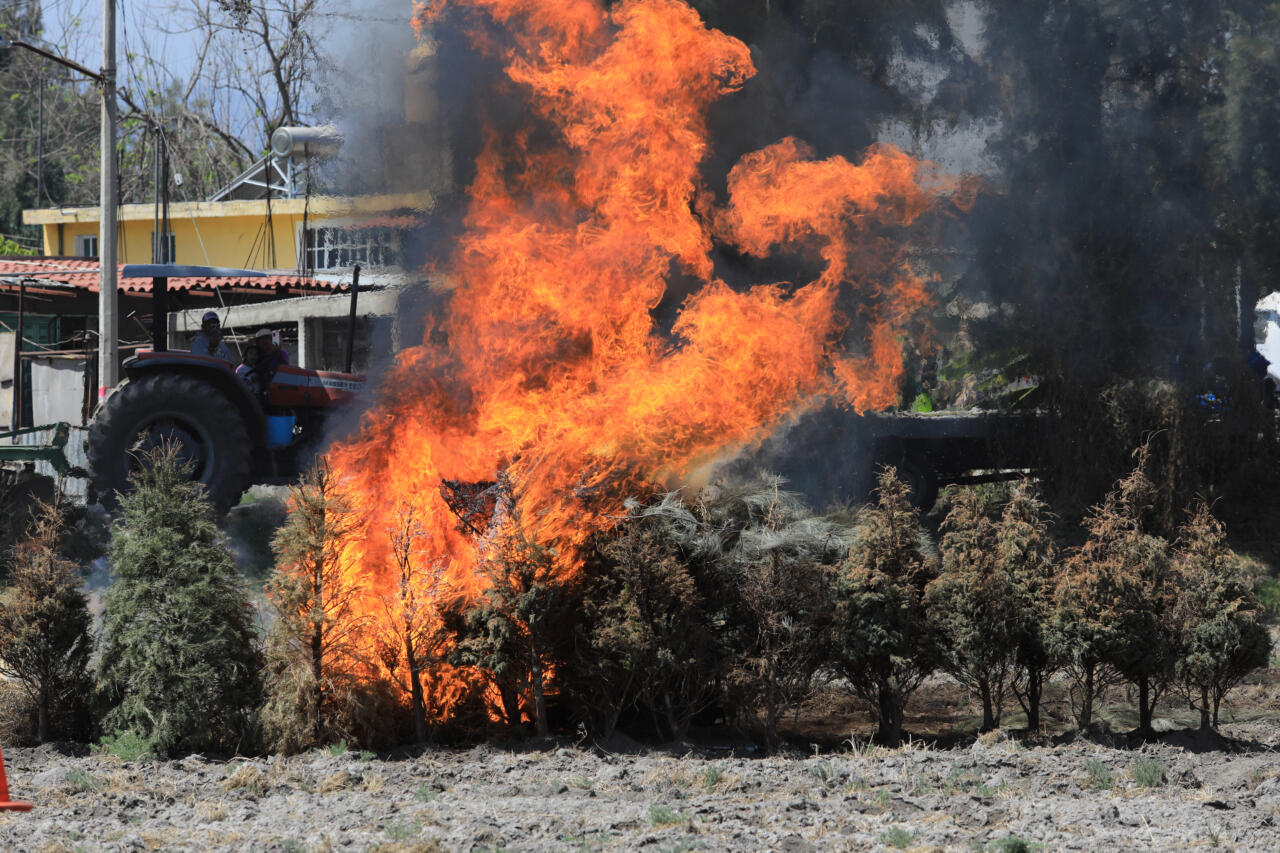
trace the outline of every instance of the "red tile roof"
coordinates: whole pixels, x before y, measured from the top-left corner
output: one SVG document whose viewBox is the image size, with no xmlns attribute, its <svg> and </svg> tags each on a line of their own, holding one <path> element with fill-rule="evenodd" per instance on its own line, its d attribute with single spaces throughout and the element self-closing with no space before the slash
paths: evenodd
<svg viewBox="0 0 1280 853">
<path fill-rule="evenodd" d="M 16 283 L 10 284 L 2 279 L 26 278 L 59 283 L 92 293 L 99 292 L 100 267 L 96 259 L 86 258 L 13 257 L 0 257 L 0 289 L 11 289 Z M 329 293 L 345 290 L 346 285 L 291 274 L 268 271 L 264 277 L 192 277 L 170 278 L 167 285 L 170 290 L 213 289 L 221 288 L 254 289 L 266 292 L 286 290 L 294 292 Z M 149 278 L 118 278 L 118 290 L 128 293 L 150 293 L 152 282 Z"/>
</svg>

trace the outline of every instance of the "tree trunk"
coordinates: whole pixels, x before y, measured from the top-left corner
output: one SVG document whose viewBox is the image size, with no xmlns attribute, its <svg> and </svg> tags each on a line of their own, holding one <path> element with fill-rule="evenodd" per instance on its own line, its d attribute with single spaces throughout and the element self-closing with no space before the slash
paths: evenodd
<svg viewBox="0 0 1280 853">
<path fill-rule="evenodd" d="M 38 704 L 37 727 L 37 737 L 39 742 L 43 744 L 48 741 L 49 735 L 50 708 L 51 702 L 50 692 L 46 687 L 42 686 Z"/>
<path fill-rule="evenodd" d="M 324 692 L 323 688 L 324 590 L 324 564 L 322 558 L 315 561 L 312 568 L 312 595 L 310 604 L 312 609 L 313 628 L 310 645 L 311 664 L 313 679 L 312 704 L 313 718 L 313 738 L 317 744 L 321 743 L 324 733 L 322 723 L 322 716 Z M 318 612 L 319 619 L 313 615 Z"/>
<path fill-rule="evenodd" d="M 1037 733 L 1040 729 L 1040 704 L 1043 685 L 1043 671 L 1038 667 L 1028 667 L 1027 694 L 1027 723 L 1029 731 Z"/>
<path fill-rule="evenodd" d="M 536 653 L 532 655 L 531 674 L 532 686 L 536 719 L 536 729 L 539 737 L 545 737 L 549 735 L 542 670 L 541 661 Z"/>
<path fill-rule="evenodd" d="M 663 695 L 664 710 L 672 741 L 681 741 L 686 736 L 689 721 L 687 715 L 679 714 L 669 692 Z"/>
<path fill-rule="evenodd" d="M 508 685 L 499 686 L 499 693 L 505 716 L 512 734 L 518 737 L 521 733 L 521 715 L 517 691 Z"/>
<path fill-rule="evenodd" d="M 984 679 L 979 679 L 978 684 L 983 712 L 983 719 L 981 728 L 981 732 L 989 732 L 995 729 L 997 725 L 993 708 L 993 704 L 991 690 L 988 680 Z"/>
<path fill-rule="evenodd" d="M 420 670 L 412 640 L 412 634 L 406 624 L 404 634 L 406 661 L 409 673 L 412 710 L 416 744 L 421 745 L 426 742 L 425 701 L 420 676 Z"/>
<path fill-rule="evenodd" d="M 1084 731 L 1088 729 L 1091 724 L 1091 715 L 1094 698 L 1094 668 L 1091 666 L 1086 669 L 1082 692 L 1080 713 L 1077 721 L 1079 730 Z"/>
<path fill-rule="evenodd" d="M 1209 690 L 1207 686 L 1202 686 L 1201 690 L 1200 709 L 1200 730 L 1205 731 L 1211 729 L 1211 711 Z M 1217 720 L 1214 720 L 1215 725 Z"/>
<path fill-rule="evenodd" d="M 896 746 L 901 742 L 903 723 L 903 704 L 897 692 L 891 688 L 882 686 L 878 692 L 878 728 L 876 738 L 880 743 L 890 746 Z"/>
<path fill-rule="evenodd" d="M 311 664 L 313 679 L 312 702 L 314 737 L 316 743 L 320 743 L 324 734 L 322 723 L 323 697 L 323 632 L 321 623 L 316 623 L 312 633 L 311 642 Z"/>
<path fill-rule="evenodd" d="M 1153 733 L 1151 724 L 1152 720 L 1152 706 L 1150 684 L 1149 677 L 1143 676 L 1138 679 L 1139 697 L 1139 733 L 1145 737 Z"/>
<path fill-rule="evenodd" d="M 775 673 L 771 665 L 766 671 L 765 696 L 765 710 L 766 714 L 765 729 L 766 750 L 770 755 L 775 751 L 778 740 L 777 732 L 778 722 L 780 716 L 779 709 L 780 702 L 777 693 Z"/>
</svg>

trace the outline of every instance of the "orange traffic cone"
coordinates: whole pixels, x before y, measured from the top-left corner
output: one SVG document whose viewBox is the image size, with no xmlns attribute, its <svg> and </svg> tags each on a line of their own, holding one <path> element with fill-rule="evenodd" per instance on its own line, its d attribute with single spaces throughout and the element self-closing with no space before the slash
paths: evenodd
<svg viewBox="0 0 1280 853">
<path fill-rule="evenodd" d="M 2 752 L 0 752 L 0 810 L 23 811 L 31 811 L 33 805 L 27 802 L 11 802 L 8 787 L 5 771 Z"/>
</svg>

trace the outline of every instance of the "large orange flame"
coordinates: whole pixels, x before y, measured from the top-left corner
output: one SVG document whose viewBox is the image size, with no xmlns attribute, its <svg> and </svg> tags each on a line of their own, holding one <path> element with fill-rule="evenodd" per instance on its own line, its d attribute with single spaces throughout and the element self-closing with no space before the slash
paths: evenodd
<svg viewBox="0 0 1280 853">
<path fill-rule="evenodd" d="M 484 36 L 483 50 L 502 51 L 509 79 L 526 92 L 534 115 L 557 131 L 553 144 L 528 132 L 501 137 L 491 133 L 479 158 L 463 235 L 446 266 L 452 292 L 422 345 L 401 354 L 356 435 L 332 450 L 333 464 L 362 509 L 365 536 L 347 543 L 372 600 L 396 588 L 388 532 L 407 505 L 421 524 L 422 561 L 445 566 L 451 588 L 467 596 L 482 592 L 475 535 L 464 532 L 440 493 L 441 480 L 472 482 L 508 477 L 538 540 L 559 545 L 563 573 L 575 572 L 572 546 L 617 514 L 629 488 L 642 481 L 674 483 L 715 459 L 755 443 L 816 400 L 835 399 L 861 410 L 892 405 L 903 368 L 902 343 L 930 301 L 925 283 L 906 263 L 900 231 L 956 188 L 935 170 L 888 146 L 876 146 L 858 164 L 838 156 L 818 161 L 802 142 L 789 138 L 742 158 L 728 176 L 728 201 L 718 206 L 699 175 L 709 150 L 707 108 L 755 74 L 747 46 L 704 25 L 693 10 L 677 0 L 625 0 L 606 9 L 596 0 L 447 0 L 505 28 L 505 37 Z M 815 280 L 732 287 L 715 276 L 712 254 L 715 242 L 761 258 L 779 250 L 812 258 L 821 270 Z M 696 283 L 668 334 L 659 329 L 651 314 L 674 276 Z M 441 12 L 441 2 L 418 8 L 418 24 Z"/>
</svg>

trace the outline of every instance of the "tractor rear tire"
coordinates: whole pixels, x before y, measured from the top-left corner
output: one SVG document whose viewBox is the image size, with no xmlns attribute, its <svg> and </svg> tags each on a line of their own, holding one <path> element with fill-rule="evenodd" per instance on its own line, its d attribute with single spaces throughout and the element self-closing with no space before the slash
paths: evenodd
<svg viewBox="0 0 1280 853">
<path fill-rule="evenodd" d="M 180 458 L 191 466 L 190 478 L 201 483 L 219 515 L 237 503 L 249 482 L 252 450 L 246 427 L 234 404 L 215 388 L 188 375 L 161 372 L 130 381 L 109 397 L 89 428 L 87 454 L 94 490 L 104 506 L 111 510 L 118 504 L 119 496 L 133 489 L 132 477 L 144 466 L 146 454 L 166 441 L 176 445 Z"/>
</svg>

